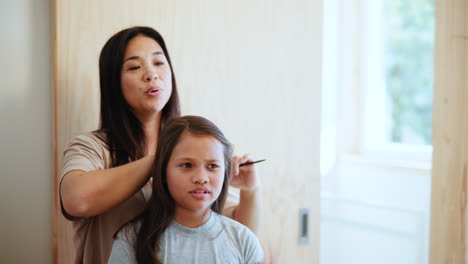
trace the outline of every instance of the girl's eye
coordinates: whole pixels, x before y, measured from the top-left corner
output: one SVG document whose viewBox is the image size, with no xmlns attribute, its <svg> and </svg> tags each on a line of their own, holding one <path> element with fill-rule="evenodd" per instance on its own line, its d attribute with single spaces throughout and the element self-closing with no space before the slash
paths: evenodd
<svg viewBox="0 0 468 264">
<path fill-rule="evenodd" d="M 180 166 L 184 168 L 191 168 L 191 164 L 189 163 L 182 163 Z"/>
<path fill-rule="evenodd" d="M 159 66 L 163 65 L 166 63 L 159 61 L 157 62 L 155 62 L 154 65 Z"/>
<path fill-rule="evenodd" d="M 218 168 L 220 167 L 216 164 L 211 164 L 207 166 L 209 167 L 207 168 L 214 169 Z"/>
</svg>

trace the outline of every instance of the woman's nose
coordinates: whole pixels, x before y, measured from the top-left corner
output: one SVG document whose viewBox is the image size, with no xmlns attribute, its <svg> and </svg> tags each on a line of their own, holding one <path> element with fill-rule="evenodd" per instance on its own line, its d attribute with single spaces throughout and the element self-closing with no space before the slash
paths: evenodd
<svg viewBox="0 0 468 264">
<path fill-rule="evenodd" d="M 156 71 L 153 69 L 149 69 L 145 72 L 144 79 L 146 81 L 151 81 L 153 80 L 158 79 L 158 75 Z"/>
</svg>

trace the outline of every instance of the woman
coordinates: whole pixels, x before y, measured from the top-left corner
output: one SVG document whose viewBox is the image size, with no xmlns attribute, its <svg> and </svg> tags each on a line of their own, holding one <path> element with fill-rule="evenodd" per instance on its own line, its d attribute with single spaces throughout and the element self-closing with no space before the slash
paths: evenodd
<svg viewBox="0 0 468 264">
<path fill-rule="evenodd" d="M 133 27 L 121 31 L 110 38 L 102 49 L 99 62 L 101 99 L 100 127 L 97 131 L 73 138 L 64 153 L 64 166 L 60 188 L 62 212 L 66 218 L 74 221 L 76 252 L 75 263 L 106 263 L 109 256 L 115 233 L 127 222 L 139 214 L 151 194 L 150 171 L 156 149 L 159 132 L 169 118 L 179 116 L 180 110 L 176 84 L 168 51 L 161 35 L 152 28 L 144 27 Z M 245 162 L 249 156 L 233 157 L 233 165 L 231 186 L 240 188 L 240 202 L 237 206 L 232 196 L 228 197 L 228 202 L 223 214 L 236 220 L 250 228 L 253 232 L 257 232 L 260 216 L 261 204 L 258 178 L 245 176 L 238 168 L 238 164 Z"/>
</svg>

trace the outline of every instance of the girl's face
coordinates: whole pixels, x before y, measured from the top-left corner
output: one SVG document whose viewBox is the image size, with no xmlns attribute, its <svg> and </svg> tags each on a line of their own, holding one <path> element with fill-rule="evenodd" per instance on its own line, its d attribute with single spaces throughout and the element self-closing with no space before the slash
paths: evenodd
<svg viewBox="0 0 468 264">
<path fill-rule="evenodd" d="M 170 67 L 163 51 L 159 44 L 153 39 L 139 34 L 128 42 L 124 54 L 124 62 L 121 71 L 121 84 L 123 96 L 134 114 L 140 119 L 159 113 L 168 101 L 172 91 L 172 75 Z"/>
<path fill-rule="evenodd" d="M 167 182 L 170 193 L 174 199 L 176 204 L 175 215 L 194 214 L 204 214 L 217 199 L 221 191 L 224 179 L 225 168 L 224 161 L 223 145 L 214 137 L 206 135 L 195 135 L 188 132 L 183 132 L 179 141 L 173 151 L 167 166 Z"/>
</svg>

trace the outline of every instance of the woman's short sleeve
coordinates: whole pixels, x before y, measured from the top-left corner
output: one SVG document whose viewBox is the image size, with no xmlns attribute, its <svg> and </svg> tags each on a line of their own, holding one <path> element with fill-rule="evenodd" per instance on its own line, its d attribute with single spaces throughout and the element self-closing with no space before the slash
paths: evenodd
<svg viewBox="0 0 468 264">
<path fill-rule="evenodd" d="M 62 176 L 70 171 L 74 170 L 91 171 L 101 169 L 109 168 L 110 164 L 109 156 L 109 152 L 103 141 L 91 132 L 90 134 L 81 135 L 74 138 L 69 142 L 64 152 Z"/>
<path fill-rule="evenodd" d="M 64 152 L 62 176 L 61 177 L 59 189 L 59 196 L 62 214 L 69 220 L 73 221 L 81 219 L 81 218 L 73 216 L 67 213 L 64 208 L 63 205 L 61 189 L 61 185 L 64 175 L 73 170 L 81 170 L 86 172 L 96 170 L 110 168 L 110 154 L 104 142 L 94 133 L 88 133 L 90 134 L 81 135 L 74 138 L 69 142 Z"/>
</svg>

